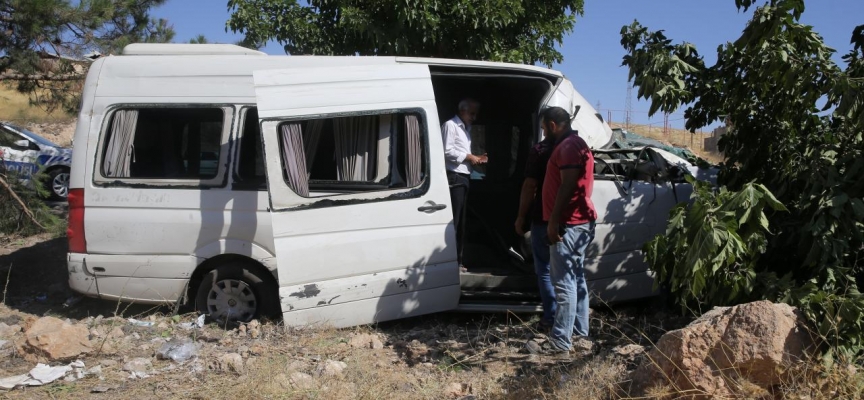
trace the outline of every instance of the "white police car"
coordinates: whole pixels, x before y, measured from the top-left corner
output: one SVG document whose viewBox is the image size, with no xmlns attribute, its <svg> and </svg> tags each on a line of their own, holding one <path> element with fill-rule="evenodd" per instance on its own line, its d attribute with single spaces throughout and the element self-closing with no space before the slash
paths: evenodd
<svg viewBox="0 0 864 400">
<path fill-rule="evenodd" d="M 0 161 L 2 165 L 1 170 L 5 170 L 7 174 L 15 174 L 20 180 L 29 181 L 33 175 L 42 167 L 49 178 L 46 184 L 53 199 L 65 199 L 68 195 L 68 189 L 72 150 L 60 147 L 53 143 L 26 129 L 4 122 L 0 122 Z"/>
</svg>

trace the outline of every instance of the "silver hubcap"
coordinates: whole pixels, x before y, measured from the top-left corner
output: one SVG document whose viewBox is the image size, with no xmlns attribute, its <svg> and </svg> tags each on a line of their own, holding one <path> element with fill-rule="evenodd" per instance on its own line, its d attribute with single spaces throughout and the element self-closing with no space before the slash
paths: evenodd
<svg viewBox="0 0 864 400">
<path fill-rule="evenodd" d="M 55 195 L 65 198 L 68 196 L 68 189 L 70 174 L 65 172 L 56 175 L 52 182 L 52 189 Z"/>
<path fill-rule="evenodd" d="M 251 288 L 243 281 L 231 279 L 227 279 L 216 282 L 211 288 L 207 298 L 207 308 L 211 317 L 217 320 L 246 322 L 251 320 L 255 313 L 257 308 L 257 300 Z"/>
</svg>

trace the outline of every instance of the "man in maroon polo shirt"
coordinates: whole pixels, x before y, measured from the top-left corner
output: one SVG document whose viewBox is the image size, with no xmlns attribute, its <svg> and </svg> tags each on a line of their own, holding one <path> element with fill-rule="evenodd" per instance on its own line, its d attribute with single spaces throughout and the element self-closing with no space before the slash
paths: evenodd
<svg viewBox="0 0 864 400">
<path fill-rule="evenodd" d="M 589 295 L 585 278 L 584 263 L 585 251 L 593 239 L 597 214 L 591 199 L 594 180 L 594 158 L 589 146 L 570 126 L 570 114 L 560 107 L 551 107 L 541 113 L 543 128 L 557 142 L 547 166 L 542 195 L 544 219 L 548 221 L 547 234 L 550 246 L 550 274 L 555 293 L 557 308 L 547 350 L 553 353 L 568 353 L 572 347 L 572 334 L 588 339 Z"/>
</svg>

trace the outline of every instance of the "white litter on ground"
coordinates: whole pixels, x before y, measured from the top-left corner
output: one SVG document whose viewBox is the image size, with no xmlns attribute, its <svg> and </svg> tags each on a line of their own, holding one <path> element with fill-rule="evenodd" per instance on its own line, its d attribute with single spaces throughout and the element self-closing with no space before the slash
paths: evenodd
<svg viewBox="0 0 864 400">
<path fill-rule="evenodd" d="M 83 378 L 85 374 L 84 371 L 85 366 L 83 361 L 77 360 L 68 365 L 51 367 L 45 364 L 39 363 L 26 374 L 18 375 L 0 379 L 0 389 L 9 390 L 21 386 L 41 386 L 65 377 L 73 380 Z M 72 375 L 67 377 L 68 372 L 76 372 Z"/>
</svg>

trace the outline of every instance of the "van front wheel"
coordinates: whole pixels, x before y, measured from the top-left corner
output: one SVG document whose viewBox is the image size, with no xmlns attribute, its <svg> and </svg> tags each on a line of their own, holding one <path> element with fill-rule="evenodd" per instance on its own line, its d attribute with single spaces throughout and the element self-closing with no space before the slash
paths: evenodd
<svg viewBox="0 0 864 400">
<path fill-rule="evenodd" d="M 215 269 L 204 275 L 197 290 L 195 306 L 200 313 L 209 315 L 213 319 L 220 322 L 248 322 L 255 318 L 270 317 L 277 315 L 275 311 L 278 306 L 278 294 L 272 284 L 241 264 L 232 263 Z"/>
</svg>

